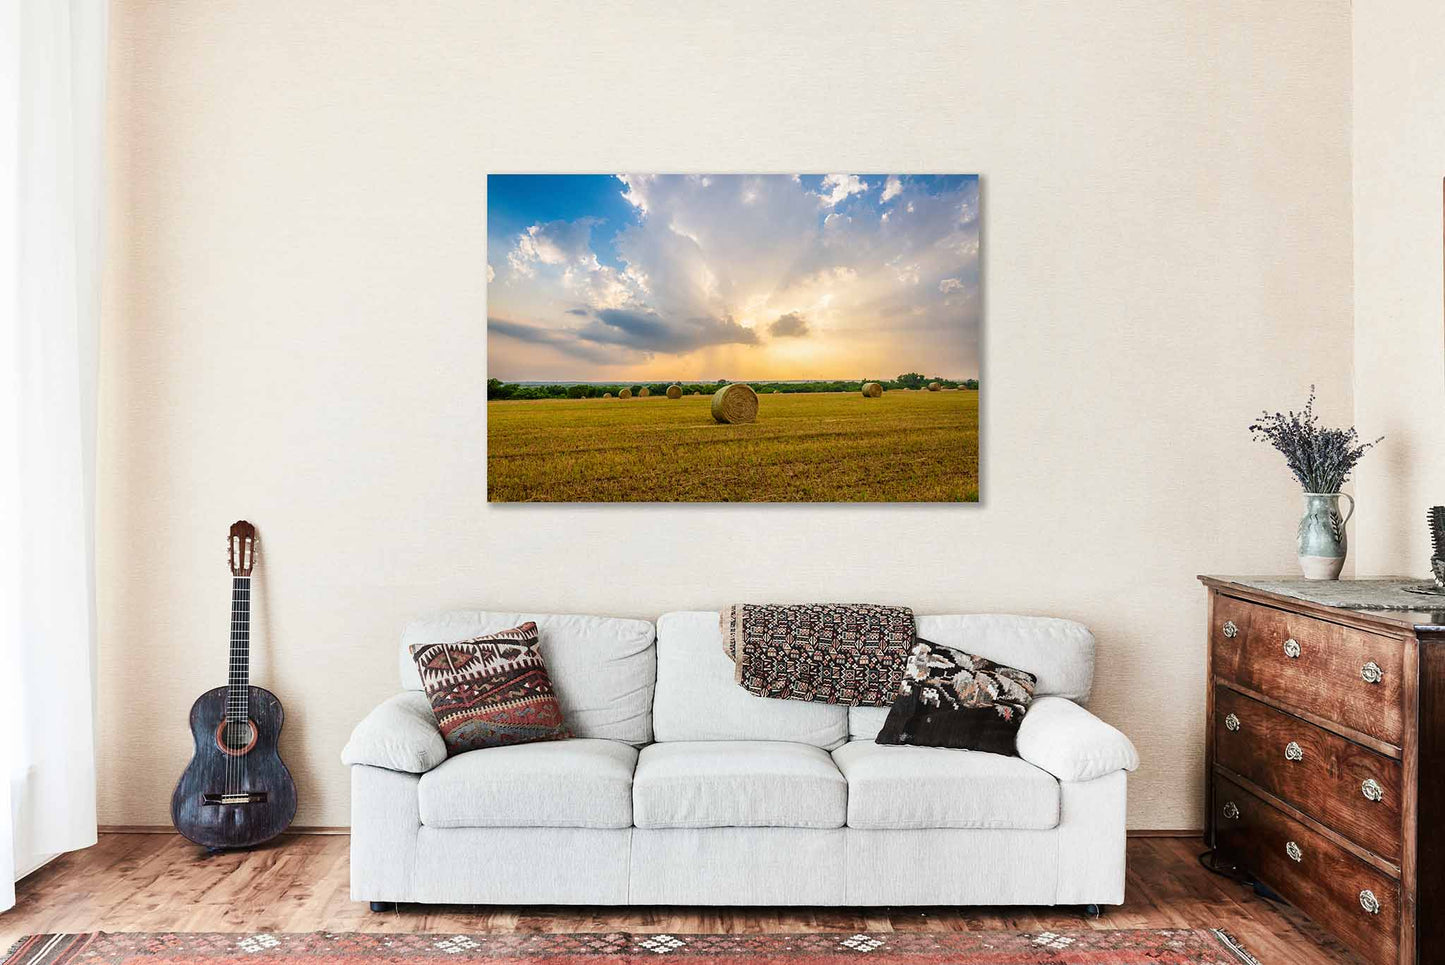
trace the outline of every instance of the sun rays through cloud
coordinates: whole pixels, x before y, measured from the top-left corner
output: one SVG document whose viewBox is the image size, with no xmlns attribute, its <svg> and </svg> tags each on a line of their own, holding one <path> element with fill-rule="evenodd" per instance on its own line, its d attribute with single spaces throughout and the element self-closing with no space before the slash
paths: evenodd
<svg viewBox="0 0 1445 965">
<path fill-rule="evenodd" d="M 491 175 L 488 179 L 488 375 L 507 381 L 840 379 L 920 370 L 963 380 L 978 377 L 979 313 L 979 184 L 975 176 L 861 174 L 791 175 L 622 175 Z"/>
</svg>

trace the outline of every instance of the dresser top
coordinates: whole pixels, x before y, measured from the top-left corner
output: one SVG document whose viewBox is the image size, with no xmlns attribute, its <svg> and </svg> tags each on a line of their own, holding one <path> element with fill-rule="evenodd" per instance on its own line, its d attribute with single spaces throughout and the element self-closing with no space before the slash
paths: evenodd
<svg viewBox="0 0 1445 965">
<path fill-rule="evenodd" d="M 1286 577 L 1200 576 L 1201 581 L 1213 588 L 1229 593 L 1269 599 L 1285 604 L 1302 602 L 1317 608 L 1348 612 L 1351 618 L 1390 627 L 1433 633 L 1445 632 L 1445 594 L 1430 594 L 1417 591 L 1434 585 L 1429 579 L 1399 577 L 1329 581 L 1315 581 Z"/>
</svg>

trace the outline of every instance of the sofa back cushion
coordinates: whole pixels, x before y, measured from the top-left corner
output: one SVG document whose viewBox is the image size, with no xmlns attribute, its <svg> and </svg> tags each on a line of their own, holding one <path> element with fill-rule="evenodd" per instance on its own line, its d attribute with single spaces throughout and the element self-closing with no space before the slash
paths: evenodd
<svg viewBox="0 0 1445 965">
<path fill-rule="evenodd" d="M 594 616 L 466 610 L 447 612 L 412 622 L 404 629 L 398 661 L 403 689 L 422 690 L 422 684 L 409 649 L 413 645 L 463 641 L 532 622 L 537 623 L 539 646 L 568 728 L 575 737 L 611 739 L 639 745 L 652 741 L 652 704 L 656 670 L 653 624 L 645 621 Z"/>
<path fill-rule="evenodd" d="M 1085 705 L 1091 692 L 1095 641 L 1088 628 L 1077 622 L 1056 618 L 994 614 L 916 616 L 917 636 L 1027 672 L 1037 679 L 1034 696 L 1061 696 Z M 849 709 L 849 738 L 874 740 L 888 715 L 889 708 L 855 707 Z"/>
<path fill-rule="evenodd" d="M 805 743 L 831 750 L 845 742 L 848 735 L 848 706 L 762 698 L 745 691 L 734 680 L 734 667 L 724 651 L 718 611 L 686 611 L 663 614 L 657 624 L 657 687 L 653 710 L 653 728 L 656 741 L 766 740 Z"/>
</svg>

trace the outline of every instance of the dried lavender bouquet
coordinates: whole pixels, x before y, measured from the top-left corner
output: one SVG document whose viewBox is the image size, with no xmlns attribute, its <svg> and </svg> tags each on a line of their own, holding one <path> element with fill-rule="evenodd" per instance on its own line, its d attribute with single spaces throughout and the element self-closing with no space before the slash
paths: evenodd
<svg viewBox="0 0 1445 965">
<path fill-rule="evenodd" d="M 1321 426 L 1312 406 L 1316 397 L 1315 388 L 1312 384 L 1306 406 L 1301 412 L 1263 413 L 1248 427 L 1254 440 L 1267 442 L 1283 454 L 1290 470 L 1306 492 L 1323 494 L 1338 493 L 1363 454 L 1383 440 L 1383 436 L 1371 442 L 1361 443 L 1355 428 L 1330 428 Z"/>
</svg>

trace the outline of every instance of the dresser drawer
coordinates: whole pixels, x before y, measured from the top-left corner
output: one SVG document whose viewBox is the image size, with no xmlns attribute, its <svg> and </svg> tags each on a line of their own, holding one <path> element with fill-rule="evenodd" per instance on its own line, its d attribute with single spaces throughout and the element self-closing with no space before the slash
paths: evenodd
<svg viewBox="0 0 1445 965">
<path fill-rule="evenodd" d="M 1402 780 L 1400 763 L 1293 716 L 1279 711 L 1222 686 L 1215 689 L 1215 758 L 1220 765 L 1246 778 L 1368 850 L 1397 864 L 1400 860 Z"/>
<path fill-rule="evenodd" d="M 1403 643 L 1395 638 L 1363 631 L 1218 594 L 1210 633 L 1214 674 L 1294 708 L 1337 723 L 1396 747 L 1402 743 L 1403 725 L 1401 694 L 1403 670 Z"/>
<path fill-rule="evenodd" d="M 1397 958 L 1400 915 L 1398 882 L 1248 792 L 1216 772 L 1214 814 L 1216 845 L 1222 856 L 1249 870 L 1309 916 L 1322 923 L 1370 963 L 1394 963 Z"/>
</svg>

